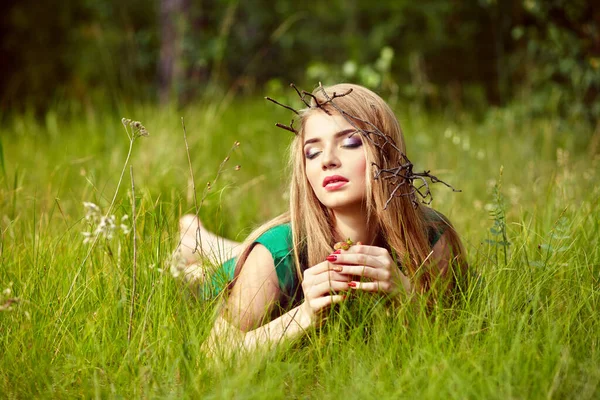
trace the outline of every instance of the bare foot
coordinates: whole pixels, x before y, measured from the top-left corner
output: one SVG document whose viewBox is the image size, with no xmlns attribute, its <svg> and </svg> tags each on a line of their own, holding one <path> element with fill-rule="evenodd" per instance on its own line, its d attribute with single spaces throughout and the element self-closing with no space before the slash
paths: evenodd
<svg viewBox="0 0 600 400">
<path fill-rule="evenodd" d="M 175 276 L 182 276 L 190 284 L 200 283 L 204 281 L 206 277 L 206 271 L 202 264 L 208 263 L 215 265 L 219 265 L 231 258 L 236 256 L 239 251 L 239 243 L 221 237 L 205 229 L 199 220 L 193 215 L 184 215 L 179 222 L 180 241 L 173 255 L 171 263 L 171 273 Z"/>
</svg>

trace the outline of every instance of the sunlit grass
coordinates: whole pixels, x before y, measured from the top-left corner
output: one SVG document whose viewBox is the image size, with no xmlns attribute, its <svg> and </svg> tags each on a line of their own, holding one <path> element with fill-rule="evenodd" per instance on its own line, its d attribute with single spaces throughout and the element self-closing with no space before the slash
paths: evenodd
<svg viewBox="0 0 600 400">
<path fill-rule="evenodd" d="M 398 110 L 411 158 L 420 169 L 425 168 L 463 191 L 455 194 L 441 186 L 434 188 L 434 207 L 448 216 L 462 235 L 472 268 L 481 277 L 455 309 L 424 312 L 415 304 L 388 311 L 373 302 L 333 315 L 326 328 L 302 340 L 214 365 L 200 350 L 211 323 L 214 303 L 198 301 L 165 271 L 164 264 L 176 242 L 177 217 L 195 209 L 180 118 L 185 117 L 197 189 L 200 195 L 235 141 L 241 141 L 201 208 L 201 216 L 207 227 L 235 240 L 242 240 L 254 227 L 286 209 L 286 157 L 291 135 L 273 125 L 290 117 L 266 102 L 247 100 L 230 105 L 200 104 L 178 111 L 171 108 L 133 107 L 122 116 L 96 110 L 68 119 L 51 110 L 43 120 L 15 116 L 0 132 L 5 170 L 0 171 L 0 306 L 7 305 L 0 313 L 0 394 L 4 397 L 108 397 L 389 398 L 597 398 L 600 393 L 600 192 L 599 185 L 600 155 L 589 144 L 593 135 L 584 127 L 549 118 L 529 119 L 515 109 L 491 110 L 485 118 L 476 121 L 468 115 L 430 115 L 410 106 Z M 127 341 L 132 274 L 132 236 L 122 231 L 110 239 L 99 240 L 91 251 L 82 233 L 90 230 L 83 202 L 93 202 L 105 210 L 111 202 L 130 144 L 121 124 L 121 116 L 142 121 L 151 136 L 135 142 L 131 159 L 136 183 L 138 267 L 132 338 Z M 131 214 L 130 183 L 126 174 L 113 211 L 117 219 Z M 493 213 L 502 208 L 509 245 L 498 243 Z"/>
</svg>

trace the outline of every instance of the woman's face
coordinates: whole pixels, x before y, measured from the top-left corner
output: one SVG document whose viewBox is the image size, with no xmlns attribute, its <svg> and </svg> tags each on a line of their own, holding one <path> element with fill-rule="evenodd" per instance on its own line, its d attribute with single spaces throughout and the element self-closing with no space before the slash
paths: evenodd
<svg viewBox="0 0 600 400">
<path fill-rule="evenodd" d="M 364 203 L 366 192 L 366 159 L 361 134 L 355 129 L 339 114 L 329 115 L 321 111 L 316 111 L 307 118 L 304 129 L 304 155 L 306 174 L 309 182 L 315 194 L 321 203 L 331 209 L 341 211 L 360 211 Z"/>
</svg>

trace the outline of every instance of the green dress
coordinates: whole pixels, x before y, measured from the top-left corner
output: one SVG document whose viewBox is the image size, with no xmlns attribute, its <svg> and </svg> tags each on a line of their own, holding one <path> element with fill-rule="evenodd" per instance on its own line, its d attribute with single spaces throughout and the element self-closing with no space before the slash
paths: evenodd
<svg viewBox="0 0 600 400">
<path fill-rule="evenodd" d="M 280 289 L 284 297 L 284 303 L 293 303 L 298 299 L 301 294 L 301 288 L 297 275 L 294 261 L 292 233 L 290 224 L 288 223 L 273 227 L 261 235 L 254 243 L 259 243 L 265 247 L 271 254 L 273 258 Z M 232 258 L 224 263 L 218 271 L 213 275 L 210 283 L 203 290 L 207 297 L 212 297 L 218 295 L 234 278 L 236 259 Z M 447 226 L 446 220 L 442 215 L 431 209 L 427 209 L 425 214 L 430 225 L 428 229 L 428 238 L 432 248 L 444 232 Z"/>
<path fill-rule="evenodd" d="M 286 296 L 290 298 L 294 296 L 299 285 L 294 262 L 292 234 L 290 223 L 276 226 L 263 233 L 254 243 L 258 243 L 264 246 L 270 253 L 273 259 L 281 291 Z M 212 276 L 211 287 L 208 291 L 213 295 L 217 295 L 233 280 L 235 271 L 236 258 L 232 258 L 225 262 L 217 272 Z"/>
</svg>

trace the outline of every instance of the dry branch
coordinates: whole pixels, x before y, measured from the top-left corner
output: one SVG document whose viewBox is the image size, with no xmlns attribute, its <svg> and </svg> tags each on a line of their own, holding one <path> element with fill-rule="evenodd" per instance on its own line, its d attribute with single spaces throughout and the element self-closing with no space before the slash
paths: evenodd
<svg viewBox="0 0 600 400">
<path fill-rule="evenodd" d="M 312 93 L 298 89 L 294 83 L 289 84 L 296 92 L 301 100 L 308 109 L 321 109 L 329 115 L 332 115 L 325 106 L 329 105 L 339 113 L 360 134 L 382 152 L 386 151 L 387 146 L 397 153 L 400 161 L 398 166 L 391 168 L 384 168 L 374 163 L 375 170 L 374 179 L 387 182 L 391 189 L 389 197 L 384 206 L 385 210 L 394 197 L 409 197 L 416 209 L 419 203 L 417 195 L 421 197 L 420 202 L 429 205 L 433 199 L 427 179 L 432 183 L 441 183 L 456 192 L 461 192 L 452 186 L 431 174 L 429 170 L 421 172 L 414 172 L 412 163 L 396 144 L 393 138 L 379 130 L 373 123 L 348 113 L 337 104 L 334 99 L 346 96 L 352 92 L 352 88 L 341 94 L 334 92 L 330 96 L 320 82 L 318 89 L 323 95 L 326 101 L 321 101 Z M 299 133 L 293 126 L 293 118 L 289 126 L 277 122 L 276 126 L 298 135 Z M 301 115 L 301 111 L 297 110 L 290 106 L 285 105 L 271 98 L 265 97 L 270 101 L 293 112 L 297 115 Z M 410 187 L 405 193 L 399 190 L 406 185 Z M 308 96 L 312 101 L 307 101 Z M 359 124 L 368 128 L 362 128 Z M 417 187 L 415 181 L 419 182 Z"/>
</svg>

